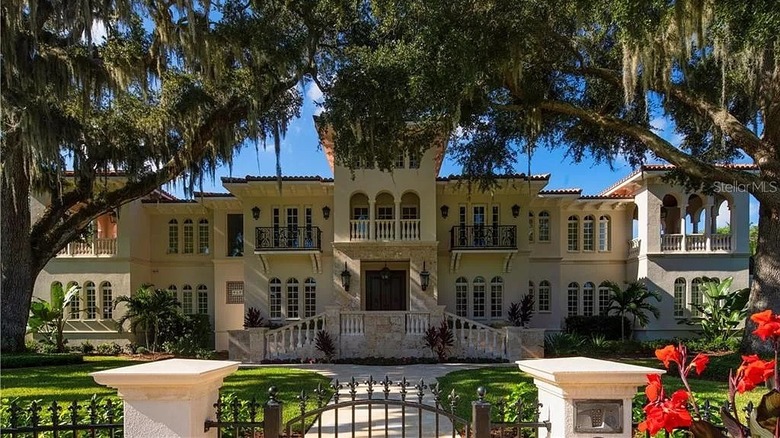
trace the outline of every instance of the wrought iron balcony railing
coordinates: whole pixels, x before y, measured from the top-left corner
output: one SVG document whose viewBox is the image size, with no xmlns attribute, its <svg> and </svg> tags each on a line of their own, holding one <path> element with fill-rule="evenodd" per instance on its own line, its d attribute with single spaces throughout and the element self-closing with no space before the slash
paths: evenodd
<svg viewBox="0 0 780 438">
<path fill-rule="evenodd" d="M 287 226 L 281 226 L 279 227 L 256 227 L 255 242 L 255 251 L 321 251 L 321 228 L 314 226 L 309 227 Z"/>
<path fill-rule="evenodd" d="M 450 247 L 452 250 L 459 249 L 517 249 L 517 234 L 515 225 L 469 225 L 467 226 L 454 226 L 450 231 Z"/>
</svg>

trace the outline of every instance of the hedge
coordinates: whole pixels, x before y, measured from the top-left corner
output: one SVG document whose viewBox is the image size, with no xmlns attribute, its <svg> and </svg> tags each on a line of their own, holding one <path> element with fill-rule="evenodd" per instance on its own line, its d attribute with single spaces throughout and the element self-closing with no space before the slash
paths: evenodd
<svg viewBox="0 0 780 438">
<path fill-rule="evenodd" d="M 0 368 L 6 369 L 21 368 L 44 366 L 52 366 L 80 364 L 84 362 L 83 355 L 66 353 L 60 354 L 46 354 L 29 353 L 25 354 L 3 354 L 0 358 Z"/>
</svg>

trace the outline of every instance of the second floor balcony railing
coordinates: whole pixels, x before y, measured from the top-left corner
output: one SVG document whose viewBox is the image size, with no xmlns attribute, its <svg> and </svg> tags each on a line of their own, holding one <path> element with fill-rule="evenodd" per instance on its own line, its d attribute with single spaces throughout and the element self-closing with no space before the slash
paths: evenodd
<svg viewBox="0 0 780 438">
<path fill-rule="evenodd" d="M 315 226 L 309 227 L 256 227 L 255 244 L 255 251 L 321 251 L 321 232 L 320 228 Z"/>
<path fill-rule="evenodd" d="M 372 221 L 368 219 L 351 219 L 349 225 L 349 237 L 351 241 L 383 240 L 388 241 L 396 240 L 409 241 L 421 239 L 421 219 L 379 219 Z"/>
<path fill-rule="evenodd" d="M 730 234 L 689 234 L 685 235 L 681 234 L 661 234 L 660 250 L 663 252 L 706 252 L 710 251 L 723 252 L 728 252 L 732 251 L 732 239 Z"/>
<path fill-rule="evenodd" d="M 81 242 L 72 242 L 58 252 L 58 256 L 62 257 L 71 256 L 89 257 L 100 256 L 113 256 L 117 254 L 117 238 L 95 238 L 90 240 Z"/>
<path fill-rule="evenodd" d="M 508 249 L 512 250 L 517 249 L 517 234 L 515 225 L 467 225 L 465 226 L 454 226 L 450 231 L 450 247 L 452 250 L 459 249 Z"/>
</svg>

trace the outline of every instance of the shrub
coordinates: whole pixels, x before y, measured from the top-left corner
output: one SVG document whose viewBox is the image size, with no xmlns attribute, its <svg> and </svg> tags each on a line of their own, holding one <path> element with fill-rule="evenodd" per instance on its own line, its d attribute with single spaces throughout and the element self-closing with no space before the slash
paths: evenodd
<svg viewBox="0 0 780 438">
<path fill-rule="evenodd" d="M 131 342 L 126 344 L 122 347 L 122 352 L 129 355 L 136 354 L 139 347 L 138 344 L 134 343 L 135 342 Z"/>
<path fill-rule="evenodd" d="M 538 400 L 538 389 L 532 382 L 519 382 L 512 390 L 507 400 L 504 421 L 510 423 L 514 423 L 518 421 L 516 408 L 519 401 L 522 405 L 522 418 L 518 420 L 526 422 L 536 421 L 536 409 L 534 409 Z"/>
<path fill-rule="evenodd" d="M 526 326 L 530 321 L 533 315 L 534 299 L 532 294 L 525 294 L 519 303 L 511 303 L 508 312 L 508 321 L 514 326 Z"/>
<path fill-rule="evenodd" d="M 685 342 L 694 349 L 701 349 L 719 351 L 724 349 L 728 350 L 730 346 L 738 344 L 744 330 L 738 328 L 747 316 L 747 305 L 750 291 L 748 288 L 735 291 L 729 291 L 734 278 L 730 277 L 722 281 L 706 278 L 701 287 L 703 304 L 694 304 L 700 315 L 680 321 L 679 324 L 686 324 L 700 327 L 702 331 L 702 338 L 706 341 L 705 348 L 694 348 L 689 342 Z"/>
<path fill-rule="evenodd" d="M 122 349 L 118 343 L 114 342 L 107 342 L 99 344 L 95 349 L 95 352 L 100 355 L 117 355 L 121 353 Z"/>
<path fill-rule="evenodd" d="M 315 340 L 315 348 L 325 356 L 325 360 L 329 363 L 332 361 L 336 353 L 336 348 L 335 343 L 332 337 L 326 330 L 321 330 L 317 332 Z"/>
<path fill-rule="evenodd" d="M 148 354 L 150 351 L 146 347 L 140 346 L 137 349 L 137 354 Z"/>
<path fill-rule="evenodd" d="M 3 354 L 0 358 L 0 368 L 4 369 L 21 368 L 45 366 L 54 366 L 80 364 L 84 362 L 82 354 L 34 354 L 26 353 L 24 354 Z"/>
<path fill-rule="evenodd" d="M 83 341 L 79 346 L 79 351 L 84 354 L 90 354 L 94 352 L 95 348 L 93 344 L 88 341 Z"/>
<path fill-rule="evenodd" d="M 620 339 L 621 329 L 621 319 L 623 322 L 625 333 L 630 333 L 631 329 L 631 324 L 629 320 L 616 315 L 600 315 L 586 316 L 577 315 L 565 317 L 565 332 L 570 333 L 575 333 L 582 336 L 589 337 L 596 335 L 602 335 L 608 340 L 616 340 Z"/>
<path fill-rule="evenodd" d="M 264 320 L 261 315 L 260 310 L 254 307 L 249 307 L 245 316 L 244 321 L 244 328 L 249 328 L 264 327 Z"/>
<path fill-rule="evenodd" d="M 208 315 L 201 314 L 183 315 L 179 314 L 178 317 L 170 319 L 160 327 L 160 339 L 162 343 L 164 351 L 177 355 L 191 357 L 196 356 L 197 350 L 208 349 L 211 338 L 211 326 Z"/>
<path fill-rule="evenodd" d="M 575 354 L 579 353 L 581 348 L 585 345 L 586 339 L 580 335 L 575 333 L 556 333 L 545 336 L 545 356 L 562 356 Z"/>
<path fill-rule="evenodd" d="M 424 345 L 432 350 L 436 355 L 439 362 L 443 362 L 447 360 L 450 350 L 454 344 L 454 335 L 449 325 L 446 320 L 443 319 L 439 327 L 431 326 L 426 330 L 424 337 Z"/>
</svg>

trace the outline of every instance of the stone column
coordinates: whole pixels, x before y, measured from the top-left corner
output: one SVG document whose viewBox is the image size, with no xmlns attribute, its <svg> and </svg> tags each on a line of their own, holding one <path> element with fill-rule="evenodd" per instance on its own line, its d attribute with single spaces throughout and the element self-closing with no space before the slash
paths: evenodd
<svg viewBox="0 0 780 438">
<path fill-rule="evenodd" d="M 204 431 L 205 420 L 215 417 L 213 405 L 218 399 L 218 391 L 222 384 L 224 378 L 237 370 L 239 362 L 183 359 L 170 359 L 91 373 L 98 384 L 116 388 L 124 403 L 124 436 L 128 438 L 144 437 L 169 438 L 187 437 L 192 438 L 217 437 L 217 429 Z"/>
<path fill-rule="evenodd" d="M 400 199 L 395 200 L 394 212 L 394 216 L 395 220 L 394 227 L 394 240 L 401 240 L 401 228 L 400 224 L 401 212 L 401 203 Z"/>
<path fill-rule="evenodd" d="M 706 198 L 704 209 L 705 209 L 705 221 L 704 226 L 705 244 L 705 248 L 706 252 L 711 252 L 711 235 L 713 231 L 713 221 L 714 223 L 712 212 L 714 204 L 713 196 L 709 194 Z"/>
<path fill-rule="evenodd" d="M 376 231 L 375 230 L 375 225 L 376 227 L 375 220 L 376 214 L 375 209 L 376 201 L 372 199 L 373 200 L 369 200 L 369 237 L 368 235 L 369 240 L 374 240 Z"/>
<path fill-rule="evenodd" d="M 685 204 L 680 206 L 680 225 L 681 229 L 680 229 L 682 237 L 681 240 L 681 250 L 686 252 L 687 248 L 686 238 L 687 234 L 686 224 L 687 208 L 687 204 Z"/>
<path fill-rule="evenodd" d="M 540 422 L 549 419 L 551 426 L 549 433 L 545 428 L 538 429 L 538 436 L 552 438 L 594 438 L 607 436 L 628 438 L 632 437 L 631 401 L 639 386 L 646 384 L 646 374 L 664 374 L 662 370 L 582 357 L 524 360 L 516 362 L 521 370 L 531 375 L 539 391 L 539 401 L 542 405 L 541 409 Z"/>
</svg>

